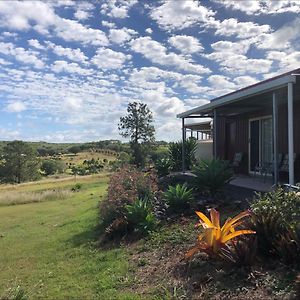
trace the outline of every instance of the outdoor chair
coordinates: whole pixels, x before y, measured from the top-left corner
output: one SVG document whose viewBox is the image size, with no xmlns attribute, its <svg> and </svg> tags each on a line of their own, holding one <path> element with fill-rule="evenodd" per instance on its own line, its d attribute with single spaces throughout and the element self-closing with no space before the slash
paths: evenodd
<svg viewBox="0 0 300 300">
<path fill-rule="evenodd" d="M 243 153 L 241 152 L 237 152 L 239 153 L 235 153 L 233 160 L 233 161 L 228 165 L 234 169 L 234 171 L 238 170 L 241 165 L 243 157 Z"/>
<path fill-rule="evenodd" d="M 287 154 L 285 154 L 282 160 L 282 163 L 278 170 L 279 172 L 279 177 L 280 179 L 288 177 L 289 169 L 289 155 Z M 296 159 L 296 153 L 294 153 L 293 158 L 293 163 L 295 163 Z"/>
<path fill-rule="evenodd" d="M 267 177 L 270 173 L 273 177 L 274 175 L 274 155 L 272 155 L 272 161 L 270 162 L 265 162 L 261 164 L 257 164 L 255 167 L 254 174 L 255 177 L 257 172 L 258 173 L 264 178 L 264 183 Z M 281 167 L 283 162 L 283 154 L 281 153 L 278 154 L 278 158 L 277 165 L 279 171 Z"/>
</svg>

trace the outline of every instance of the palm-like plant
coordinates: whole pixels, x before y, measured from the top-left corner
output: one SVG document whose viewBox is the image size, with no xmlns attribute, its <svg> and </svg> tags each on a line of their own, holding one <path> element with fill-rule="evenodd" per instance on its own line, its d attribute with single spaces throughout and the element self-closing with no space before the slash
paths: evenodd
<svg viewBox="0 0 300 300">
<path fill-rule="evenodd" d="M 202 226 L 204 230 L 198 237 L 198 242 L 193 248 L 189 250 L 185 257 L 189 258 L 198 252 L 205 252 L 211 256 L 216 256 L 220 254 L 220 250 L 224 247 L 227 242 L 241 235 L 248 234 L 254 234 L 256 231 L 243 229 L 241 230 L 236 230 L 236 227 L 242 224 L 241 219 L 251 215 L 250 211 L 245 211 L 241 213 L 232 219 L 229 217 L 221 228 L 220 223 L 220 216 L 218 211 L 213 208 L 210 211 L 210 219 L 203 214 L 202 212 L 196 211 L 196 213 L 200 219 L 200 223 L 196 225 L 197 227 Z"/>
<path fill-rule="evenodd" d="M 195 179 L 195 188 L 202 191 L 207 191 L 210 195 L 214 196 L 217 192 L 221 191 L 225 184 L 229 182 L 233 177 L 233 173 L 228 163 L 224 161 L 216 159 L 210 160 L 202 160 L 197 167 L 194 168 L 194 173 L 197 177 Z"/>
<path fill-rule="evenodd" d="M 182 168 L 182 142 L 174 142 L 169 144 L 169 155 L 172 165 L 173 172 L 174 171 L 180 171 Z M 197 145 L 196 140 L 191 138 L 184 142 L 185 151 L 185 165 L 186 169 L 190 170 L 192 166 L 195 161 L 195 153 Z"/>
<path fill-rule="evenodd" d="M 175 186 L 169 186 L 167 191 L 165 192 L 163 196 L 170 208 L 175 211 L 180 211 L 185 209 L 189 207 L 190 203 L 194 200 L 193 195 L 193 190 L 188 188 L 185 184 L 178 184 Z"/>
</svg>

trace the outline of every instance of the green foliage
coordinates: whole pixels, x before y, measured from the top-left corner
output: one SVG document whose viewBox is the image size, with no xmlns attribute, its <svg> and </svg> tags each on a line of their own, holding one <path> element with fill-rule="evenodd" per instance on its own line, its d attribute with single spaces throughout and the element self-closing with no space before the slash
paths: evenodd
<svg viewBox="0 0 300 300">
<path fill-rule="evenodd" d="M 37 152 L 27 143 L 20 141 L 14 141 L 8 143 L 3 149 L 2 161 L 0 175 L 1 173 L 1 180 L 5 182 L 18 183 L 37 179 L 39 175 L 38 171 L 39 167 L 39 162 L 37 158 Z"/>
<path fill-rule="evenodd" d="M 176 186 L 169 186 L 168 190 L 163 194 L 163 197 L 166 201 L 172 211 L 179 212 L 188 208 L 193 201 L 194 200 L 193 195 L 193 191 L 192 189 L 188 189 L 186 185 L 177 184 Z"/>
<path fill-rule="evenodd" d="M 254 263 L 256 258 L 257 252 L 257 240 L 255 235 L 253 236 L 244 236 L 240 237 L 234 241 L 232 241 L 224 246 L 221 250 L 220 257 L 226 261 L 235 265 L 239 267 L 251 267 Z"/>
<path fill-rule="evenodd" d="M 126 217 L 129 224 L 129 226 L 131 226 L 136 230 L 141 233 L 146 233 L 154 229 L 156 222 L 155 216 L 151 210 L 151 206 L 150 202 L 147 198 L 143 199 L 142 200 L 141 198 L 136 200 L 136 201 L 129 205 L 126 205 L 127 212 L 126 213 Z"/>
<path fill-rule="evenodd" d="M 300 203 L 299 194 L 295 192 L 286 192 L 281 188 L 279 188 L 274 191 L 263 194 L 257 194 L 257 197 L 253 201 L 251 207 L 253 211 L 253 228 L 256 232 L 258 240 L 258 248 L 261 254 L 268 256 L 272 255 L 278 257 L 285 263 L 299 262 L 300 250 L 300 236 L 299 232 L 300 224 Z"/>
<path fill-rule="evenodd" d="M 300 221 L 300 194 L 296 192 L 285 192 L 281 187 L 275 190 L 268 193 L 262 194 L 257 194 L 256 198 L 253 201 L 251 207 L 256 216 L 265 213 L 272 212 L 279 217 L 282 222 L 287 224 L 293 227 L 297 225 Z"/>
<path fill-rule="evenodd" d="M 71 153 L 75 154 L 75 155 L 81 151 L 82 150 L 80 146 L 81 145 L 73 145 L 75 146 L 70 146 L 72 147 L 68 148 L 68 152 Z"/>
<path fill-rule="evenodd" d="M 94 174 L 99 173 L 104 167 L 103 165 L 99 160 L 98 158 L 97 160 L 93 158 L 92 159 L 84 161 L 82 166 L 85 170 L 85 174 Z"/>
<path fill-rule="evenodd" d="M 158 191 L 157 180 L 156 174 L 151 172 L 144 173 L 132 167 L 124 167 L 111 175 L 108 190 L 107 198 L 100 203 L 100 208 L 101 222 L 103 227 L 106 228 L 106 233 L 109 228 L 109 233 L 114 234 L 113 230 L 114 228 L 118 229 L 120 223 L 122 227 L 127 219 L 127 205 L 132 205 L 136 199 L 142 199 L 147 198 L 151 201 L 153 197 Z M 119 234 L 119 229 L 115 231 Z"/>
<path fill-rule="evenodd" d="M 43 171 L 45 175 L 52 175 L 56 173 L 62 173 L 64 172 L 66 168 L 66 164 L 62 161 L 56 160 L 44 160 L 41 165 L 41 171 Z"/>
<path fill-rule="evenodd" d="M 167 175 L 171 172 L 170 171 L 172 165 L 170 159 L 166 158 L 161 158 L 163 159 L 158 159 L 155 163 L 155 167 L 157 171 L 159 177 L 162 177 Z"/>
<path fill-rule="evenodd" d="M 81 190 L 82 186 L 82 184 L 78 183 L 77 183 L 71 188 L 71 191 L 75 192 L 79 192 L 77 191 Z"/>
<path fill-rule="evenodd" d="M 155 130 L 152 124 L 153 120 L 153 116 L 152 113 L 146 104 L 136 102 L 128 103 L 127 110 L 128 115 L 120 118 L 120 121 L 118 125 L 118 128 L 120 132 L 120 135 L 126 138 L 130 137 L 130 145 L 132 152 L 134 160 L 134 164 L 139 167 L 144 166 L 145 162 L 145 158 L 150 149 L 150 145 L 154 142 L 154 136 Z"/>
<path fill-rule="evenodd" d="M 274 243 L 274 247 L 277 253 L 282 260 L 285 264 L 298 264 L 299 268 L 300 266 L 300 225 L 297 226 L 299 227 L 293 228 L 287 228 L 285 232 L 280 234 L 277 239 Z"/>
<path fill-rule="evenodd" d="M 172 170 L 174 171 L 178 171 L 182 170 L 182 142 L 178 141 L 180 142 L 174 142 L 169 144 L 168 150 L 169 152 L 169 156 L 171 160 L 172 166 Z M 195 153 L 197 146 L 196 140 L 192 138 L 186 141 L 184 147 L 185 145 L 185 169 L 190 170 L 195 162 Z"/>
<path fill-rule="evenodd" d="M 208 192 L 211 196 L 215 196 L 215 195 L 222 190 L 226 183 L 228 183 L 233 177 L 233 173 L 227 162 L 221 160 L 215 159 L 210 160 L 204 160 L 200 161 L 199 165 L 195 167 L 193 172 L 197 176 L 194 182 L 195 188 L 202 192 Z"/>
</svg>

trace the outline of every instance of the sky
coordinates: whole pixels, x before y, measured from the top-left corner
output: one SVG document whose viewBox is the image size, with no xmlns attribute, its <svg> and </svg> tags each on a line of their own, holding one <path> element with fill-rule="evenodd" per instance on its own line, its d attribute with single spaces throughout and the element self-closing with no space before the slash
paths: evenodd
<svg viewBox="0 0 300 300">
<path fill-rule="evenodd" d="M 109 139 L 121 139 L 117 127 L 120 117 L 126 115 L 127 103 L 134 101 L 140 101 L 147 104 L 153 113 L 157 140 L 176 140 L 180 138 L 180 121 L 176 118 L 176 114 L 203 104 L 214 98 L 284 72 L 298 68 L 300 59 L 300 0 L 259 0 L 255 1 L 211 0 L 200 1 L 184 0 L 155 1 L 121 0 L 77 1 L 0 1 L 0 140 L 12 140 L 19 139 L 31 141 L 66 142 L 82 142 Z"/>
</svg>

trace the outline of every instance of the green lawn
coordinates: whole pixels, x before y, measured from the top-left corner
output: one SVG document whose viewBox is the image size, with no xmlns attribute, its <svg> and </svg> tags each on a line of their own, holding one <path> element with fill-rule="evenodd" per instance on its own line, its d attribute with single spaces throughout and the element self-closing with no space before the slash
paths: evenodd
<svg viewBox="0 0 300 300">
<path fill-rule="evenodd" d="M 102 250 L 97 247 L 98 202 L 105 193 L 107 185 L 107 177 L 100 176 L 89 180 L 82 180 L 82 189 L 78 192 L 73 192 L 67 199 L 0 207 L 0 299 L 15 293 L 18 288 L 24 290 L 29 299 L 138 299 L 138 296 L 124 292 L 133 280 L 129 275 L 128 254 L 124 248 L 118 248 L 111 250 Z M 28 190 L 36 190 L 38 184 L 29 185 Z M 22 185 L 20 191 L 27 190 Z M 69 181 L 64 187 L 71 185 Z M 48 182 L 47 187 L 52 186 Z M 60 188 L 63 183 L 59 183 Z M 57 185 L 53 182 L 53 186 Z"/>
</svg>

